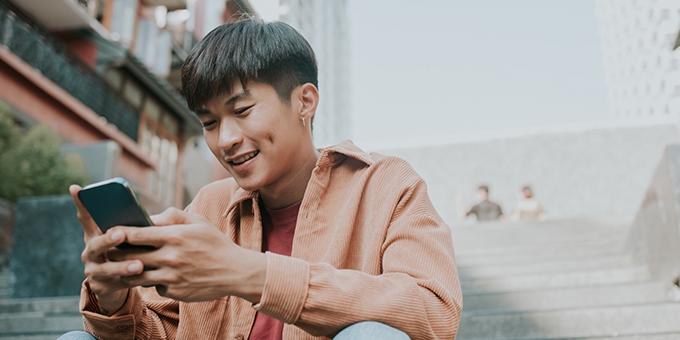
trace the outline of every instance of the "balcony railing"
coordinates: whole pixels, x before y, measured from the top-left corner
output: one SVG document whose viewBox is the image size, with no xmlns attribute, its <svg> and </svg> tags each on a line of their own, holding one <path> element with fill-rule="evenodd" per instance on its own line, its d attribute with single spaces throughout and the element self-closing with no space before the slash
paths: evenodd
<svg viewBox="0 0 680 340">
<path fill-rule="evenodd" d="M 24 61 L 38 70 L 46 77 L 98 114 L 114 125 L 122 132 L 137 142 L 139 119 L 137 111 L 123 99 L 98 75 L 89 67 L 69 51 L 66 45 L 21 14 L 4 0 L 0 0 L 0 44 L 5 46 Z"/>
</svg>

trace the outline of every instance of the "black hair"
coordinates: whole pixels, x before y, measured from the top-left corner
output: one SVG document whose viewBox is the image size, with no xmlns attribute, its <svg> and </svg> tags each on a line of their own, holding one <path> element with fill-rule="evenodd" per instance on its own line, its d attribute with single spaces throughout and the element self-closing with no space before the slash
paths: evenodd
<svg viewBox="0 0 680 340">
<path fill-rule="evenodd" d="M 480 185 L 478 188 L 478 190 L 482 190 L 486 192 L 488 195 L 489 191 L 489 187 L 486 185 Z"/>
<path fill-rule="evenodd" d="M 281 22 L 265 22 L 256 18 L 249 18 L 244 20 L 219 26 L 212 31 L 193 48 L 183 65 L 181 73 L 182 91 L 190 110 L 195 111 L 199 109 L 214 97 L 229 92 L 233 86 L 233 82 L 239 80 L 245 89 L 247 81 L 254 81 L 268 84 L 275 88 L 282 102 L 289 103 L 292 91 L 299 85 L 310 83 L 318 88 L 318 72 L 315 55 L 311 47 L 302 35 L 289 25 Z"/>
</svg>

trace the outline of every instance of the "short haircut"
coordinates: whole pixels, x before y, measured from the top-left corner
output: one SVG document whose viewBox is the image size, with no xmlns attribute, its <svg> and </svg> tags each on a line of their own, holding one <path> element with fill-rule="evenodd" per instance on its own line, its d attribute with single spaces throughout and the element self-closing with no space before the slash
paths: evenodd
<svg viewBox="0 0 680 340">
<path fill-rule="evenodd" d="M 244 20 L 219 26 L 211 32 L 193 48 L 183 65 L 181 73 L 182 91 L 190 110 L 196 111 L 213 98 L 231 91 L 234 82 L 238 80 L 245 88 L 248 81 L 260 82 L 273 86 L 282 102 L 289 103 L 291 93 L 298 86 L 309 82 L 318 88 L 318 72 L 315 55 L 311 47 L 301 34 L 287 24 L 280 22 L 265 22 L 256 18 L 249 18 Z"/>
<path fill-rule="evenodd" d="M 478 190 L 482 190 L 486 192 L 488 195 L 489 191 L 489 187 L 486 185 L 480 185 L 478 188 Z"/>
</svg>

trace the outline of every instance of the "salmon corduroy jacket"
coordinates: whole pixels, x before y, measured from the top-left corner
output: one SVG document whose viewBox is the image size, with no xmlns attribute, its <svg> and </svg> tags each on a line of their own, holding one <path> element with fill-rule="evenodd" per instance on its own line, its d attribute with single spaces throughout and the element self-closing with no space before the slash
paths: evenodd
<svg viewBox="0 0 680 340">
<path fill-rule="evenodd" d="M 306 190 L 301 205 L 294 237 L 291 257 L 267 253 L 266 283 L 260 303 L 254 306 L 246 300 L 230 296 L 215 301 L 186 303 L 160 297 L 152 287 L 131 289 L 124 307 L 110 317 L 87 311 L 86 305 L 91 304 L 87 282 L 82 285 L 81 302 L 85 330 L 101 339 L 247 339 L 257 310 L 284 321 L 283 339 L 309 339 L 332 336 L 348 325 L 368 320 L 381 322 L 404 331 L 413 339 L 455 339 L 462 311 L 462 299 L 450 231 L 430 202 L 424 182 L 408 163 L 398 158 L 364 152 L 348 141 L 322 151 Z M 260 251 L 262 243 L 262 226 L 257 193 L 241 190 L 232 178 L 210 184 L 201 190 L 186 211 L 202 215 L 240 246 Z"/>
</svg>

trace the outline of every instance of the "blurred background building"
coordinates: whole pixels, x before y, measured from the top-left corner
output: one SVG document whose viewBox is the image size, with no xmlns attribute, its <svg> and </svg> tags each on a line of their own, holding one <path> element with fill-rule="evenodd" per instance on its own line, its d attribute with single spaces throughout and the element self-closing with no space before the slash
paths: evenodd
<svg viewBox="0 0 680 340">
<path fill-rule="evenodd" d="M 608 92 L 608 96 L 611 107 L 610 117 L 615 119 L 648 120 L 669 118 L 677 122 L 680 118 L 680 51 L 673 50 L 677 44 L 680 27 L 680 2 L 672 0 L 638 1 L 596 0 L 596 7 Z"/>
<path fill-rule="evenodd" d="M 208 152 L 202 139 L 200 125 L 179 93 L 181 65 L 193 46 L 212 29 L 225 22 L 238 20 L 244 15 L 260 15 L 266 19 L 286 21 L 301 31 L 310 41 L 316 52 L 320 69 L 320 84 L 322 99 L 314 124 L 314 136 L 318 146 L 333 144 L 349 137 L 347 27 L 345 1 L 261 1 L 231 0 L 12 0 L 0 0 L 0 68 L 0 99 L 10 106 L 14 120 L 25 128 L 44 123 L 63 138 L 65 152 L 79 154 L 84 160 L 93 182 L 118 175 L 127 178 L 140 194 L 145 205 L 152 211 L 187 204 L 201 187 L 211 181 L 228 175 Z"/>
</svg>

